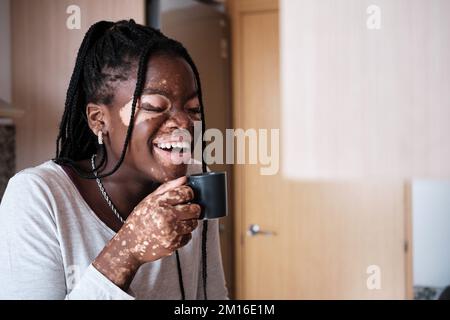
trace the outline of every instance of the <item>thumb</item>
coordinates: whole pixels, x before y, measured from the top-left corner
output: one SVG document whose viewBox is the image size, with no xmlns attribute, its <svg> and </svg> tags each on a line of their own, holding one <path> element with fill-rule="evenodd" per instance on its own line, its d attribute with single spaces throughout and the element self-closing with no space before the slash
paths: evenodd
<svg viewBox="0 0 450 320">
<path fill-rule="evenodd" d="M 160 195 L 170 190 L 183 185 L 187 182 L 187 178 L 186 176 L 182 176 L 182 177 L 169 181 L 159 186 L 152 194 L 153 195 Z"/>
</svg>

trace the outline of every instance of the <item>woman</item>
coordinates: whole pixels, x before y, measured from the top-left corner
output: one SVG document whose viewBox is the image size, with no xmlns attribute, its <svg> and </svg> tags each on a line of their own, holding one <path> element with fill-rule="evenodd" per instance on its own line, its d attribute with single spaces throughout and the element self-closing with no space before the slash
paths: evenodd
<svg viewBox="0 0 450 320">
<path fill-rule="evenodd" d="M 177 150 L 183 160 L 190 159 L 192 145 L 174 140 L 174 130 L 186 130 L 193 135 L 194 120 L 204 122 L 200 81 L 197 69 L 183 46 L 154 29 L 139 25 L 132 20 L 115 22 L 102 21 L 93 25 L 86 34 L 80 47 L 68 90 L 58 138 L 56 158 L 39 166 L 21 171 L 10 180 L 0 207 L 0 299 L 226 299 L 227 295 L 221 260 L 217 220 L 199 222 L 200 206 L 190 203 L 194 193 L 186 184 L 186 174 L 200 172 L 206 168 L 201 166 L 171 161 L 171 151 Z"/>
</svg>

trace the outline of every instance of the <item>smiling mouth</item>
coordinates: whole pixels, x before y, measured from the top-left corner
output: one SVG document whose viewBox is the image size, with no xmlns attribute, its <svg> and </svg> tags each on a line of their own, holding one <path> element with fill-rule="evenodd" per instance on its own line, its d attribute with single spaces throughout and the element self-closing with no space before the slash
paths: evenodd
<svg viewBox="0 0 450 320">
<path fill-rule="evenodd" d="M 190 153 L 191 150 L 191 146 L 189 142 L 158 142 L 160 143 L 156 143 L 152 144 L 157 148 L 164 151 L 169 152 L 186 153 Z"/>
</svg>

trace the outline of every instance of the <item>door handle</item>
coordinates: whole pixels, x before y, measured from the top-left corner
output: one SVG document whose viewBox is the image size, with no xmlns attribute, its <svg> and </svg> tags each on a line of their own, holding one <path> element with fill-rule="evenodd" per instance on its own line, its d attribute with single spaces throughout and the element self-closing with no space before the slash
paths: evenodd
<svg viewBox="0 0 450 320">
<path fill-rule="evenodd" d="M 248 229 L 247 231 L 247 235 L 250 236 L 262 235 L 266 236 L 270 236 L 275 235 L 275 233 L 271 231 L 269 231 L 261 230 L 260 226 L 257 224 L 250 224 Z"/>
</svg>

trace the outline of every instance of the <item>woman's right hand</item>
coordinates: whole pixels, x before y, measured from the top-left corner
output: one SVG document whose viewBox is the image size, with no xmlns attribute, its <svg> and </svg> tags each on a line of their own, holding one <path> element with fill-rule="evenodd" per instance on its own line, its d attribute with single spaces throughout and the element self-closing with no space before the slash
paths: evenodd
<svg viewBox="0 0 450 320">
<path fill-rule="evenodd" d="M 133 256 L 140 264 L 157 260 L 163 257 L 171 255 L 174 251 L 188 243 L 192 237 L 192 232 L 198 225 L 198 218 L 201 212 L 201 207 L 197 204 L 187 203 L 192 200 L 194 196 L 192 189 L 186 185 L 187 177 L 182 177 L 163 184 L 157 189 L 145 198 L 136 206 L 117 235 L 117 240 L 122 246 L 126 247 Z"/>
<path fill-rule="evenodd" d="M 193 190 L 186 185 L 187 177 L 182 177 L 163 184 L 139 203 L 129 216 L 123 226 L 97 257 L 93 262 L 93 266 L 114 283 L 124 290 L 128 288 L 136 272 L 143 263 L 154 261 L 171 254 L 177 249 L 187 244 L 192 237 L 192 231 L 197 227 L 201 209 L 199 205 L 186 203 L 193 199 Z"/>
</svg>

